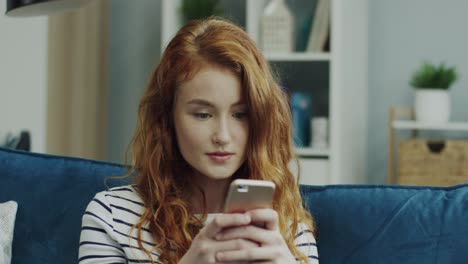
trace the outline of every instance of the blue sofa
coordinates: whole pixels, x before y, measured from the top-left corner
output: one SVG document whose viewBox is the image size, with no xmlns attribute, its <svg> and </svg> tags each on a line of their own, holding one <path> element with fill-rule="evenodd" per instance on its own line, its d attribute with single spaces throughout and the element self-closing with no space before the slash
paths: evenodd
<svg viewBox="0 0 468 264">
<path fill-rule="evenodd" d="M 303 196 L 317 222 L 319 255 L 321 263 L 439 263 L 443 264 L 468 263 L 468 184 L 446 188 L 356 185 L 332 185 L 330 186 L 300 186 Z M 76 263 L 82 214 L 87 204 L 97 192 L 105 189 L 104 180 L 107 176 L 124 174 L 125 169 L 122 165 L 82 159 L 31 153 L 0 148 L 0 203 L 11 200 L 18 201 L 18 206 L 13 243 L 12 264 L 41 263 L 53 264 Z M 126 183 L 109 181 L 112 186 Z"/>
</svg>

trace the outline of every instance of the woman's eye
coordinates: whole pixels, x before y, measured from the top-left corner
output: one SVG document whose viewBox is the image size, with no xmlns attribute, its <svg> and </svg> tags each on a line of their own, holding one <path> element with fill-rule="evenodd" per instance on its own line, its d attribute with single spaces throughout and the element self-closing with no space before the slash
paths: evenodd
<svg viewBox="0 0 468 264">
<path fill-rule="evenodd" d="M 247 112 L 236 112 L 234 115 L 234 117 L 238 119 L 242 119 L 247 117 Z"/>
<path fill-rule="evenodd" d="M 210 117 L 211 115 L 207 113 L 194 113 L 193 115 L 197 118 L 202 119 L 206 119 Z"/>
</svg>

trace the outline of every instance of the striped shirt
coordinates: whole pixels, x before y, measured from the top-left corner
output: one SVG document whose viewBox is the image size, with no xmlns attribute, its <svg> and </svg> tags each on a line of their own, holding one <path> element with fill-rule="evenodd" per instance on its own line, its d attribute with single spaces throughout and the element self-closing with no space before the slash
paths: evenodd
<svg viewBox="0 0 468 264">
<path fill-rule="evenodd" d="M 131 228 L 139 220 L 145 209 L 144 205 L 134 186 L 129 185 L 110 189 L 110 190 L 97 193 L 87 207 L 82 219 L 82 223 L 79 252 L 79 264 L 106 263 L 110 264 L 117 263 L 151 263 L 149 258 L 138 246 L 137 239 L 137 230 Z M 318 255 L 316 242 L 314 236 L 309 230 L 302 228 L 298 233 L 295 238 L 296 247 L 310 259 L 310 263 L 314 264 L 318 263 Z M 151 251 L 155 243 L 147 226 L 143 226 L 142 241 L 143 245 L 148 251 L 152 252 L 153 260 L 157 263 L 159 253 L 155 250 Z M 208 215 L 208 219 L 212 219 L 213 215 Z"/>
</svg>

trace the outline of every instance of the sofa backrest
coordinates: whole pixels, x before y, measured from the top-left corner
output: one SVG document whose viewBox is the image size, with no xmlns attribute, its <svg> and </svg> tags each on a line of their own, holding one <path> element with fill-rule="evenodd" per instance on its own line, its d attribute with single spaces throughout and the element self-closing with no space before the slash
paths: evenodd
<svg viewBox="0 0 468 264">
<path fill-rule="evenodd" d="M 0 203 L 11 200 L 15 200 L 18 204 L 13 241 L 12 258 L 12 264 L 41 263 L 47 264 L 62 263 L 76 263 L 78 258 L 79 237 L 80 233 L 82 216 L 87 205 L 96 192 L 105 190 L 104 179 L 108 176 L 125 174 L 126 170 L 121 165 L 90 160 L 33 153 L 0 148 Z M 113 185 L 117 185 L 121 182 L 108 181 Z"/>
<path fill-rule="evenodd" d="M 301 186 L 302 195 L 317 224 L 317 234 L 320 263 L 468 263 L 468 185 L 444 188 L 365 185 L 331 185 L 329 186 Z M 76 263 L 77 259 L 81 218 L 86 206 L 95 193 L 105 189 L 104 179 L 109 176 L 126 174 L 126 169 L 118 164 L 73 158 L 31 153 L 0 148 L 0 203 L 11 200 L 18 201 L 18 208 L 13 245 L 13 264 L 40 263 Z M 123 185 L 129 182 L 110 180 L 109 186 Z"/>
<path fill-rule="evenodd" d="M 443 263 L 458 264 L 468 263 L 468 184 L 451 187 L 422 187 L 379 185 L 354 185 L 302 186 L 303 197 L 308 205 L 317 223 L 317 236 L 320 261 L 324 263 L 409 263 L 413 264 L 428 263 Z"/>
</svg>

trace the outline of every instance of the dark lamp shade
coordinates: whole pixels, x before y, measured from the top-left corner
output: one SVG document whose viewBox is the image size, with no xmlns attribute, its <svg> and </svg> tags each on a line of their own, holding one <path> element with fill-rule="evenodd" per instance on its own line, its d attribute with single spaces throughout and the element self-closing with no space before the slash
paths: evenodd
<svg viewBox="0 0 468 264">
<path fill-rule="evenodd" d="M 19 17 L 37 16 L 48 15 L 55 13 L 67 11 L 80 8 L 91 0 L 7 0 L 6 15 L 10 16 Z"/>
</svg>

